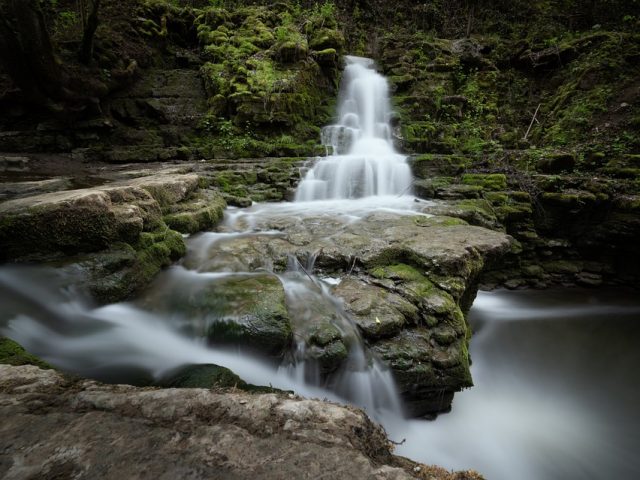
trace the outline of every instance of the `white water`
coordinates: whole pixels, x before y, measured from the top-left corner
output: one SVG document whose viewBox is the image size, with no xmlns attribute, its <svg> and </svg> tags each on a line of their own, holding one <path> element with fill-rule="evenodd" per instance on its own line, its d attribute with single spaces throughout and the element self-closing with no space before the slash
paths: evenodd
<svg viewBox="0 0 640 480">
<path fill-rule="evenodd" d="M 411 190 L 412 176 L 405 157 L 394 150 L 391 134 L 389 90 L 387 80 L 375 71 L 373 61 L 366 58 L 347 56 L 339 105 L 338 123 L 324 128 L 322 132 L 322 143 L 331 149 L 331 156 L 319 158 L 300 184 L 295 197 L 296 202 L 333 199 L 349 199 L 373 196 L 401 195 Z"/>
<path fill-rule="evenodd" d="M 247 382 L 262 385 L 268 384 L 284 390 L 292 390 L 304 396 L 341 401 L 341 397 L 332 392 L 298 381 L 283 370 L 276 369 L 258 358 L 217 347 L 213 350 L 201 340 L 181 332 L 192 329 L 191 320 L 174 315 L 152 313 L 127 302 L 94 308 L 75 292 L 64 289 L 66 279 L 52 269 L 5 267 L 0 270 L 0 303 L 3 307 L 0 317 L 0 333 L 18 342 L 28 350 L 60 368 L 89 377 L 111 380 L 129 376 L 131 369 L 149 373 L 157 380 L 178 367 L 191 364 L 217 364 L 231 369 Z M 188 286 L 222 278 L 230 274 L 188 272 L 178 266 L 167 273 L 166 286 L 177 285 L 176 280 Z"/>
</svg>

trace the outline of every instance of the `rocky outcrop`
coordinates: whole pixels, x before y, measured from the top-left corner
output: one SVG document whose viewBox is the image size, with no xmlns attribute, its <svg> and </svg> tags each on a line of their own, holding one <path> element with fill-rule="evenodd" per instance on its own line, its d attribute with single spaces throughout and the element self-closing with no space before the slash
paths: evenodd
<svg viewBox="0 0 640 480">
<path fill-rule="evenodd" d="M 54 178 L 48 181 L 28 182 L 15 182 L 4 192 L 14 192 L 11 199 L 0 203 L 0 261 L 53 261 L 58 266 L 62 264 L 75 273 L 84 272 L 85 284 L 96 298 L 102 301 L 116 301 L 124 299 L 148 284 L 159 271 L 184 255 L 186 248 L 181 233 L 190 233 L 211 227 L 220 221 L 226 204 L 219 193 L 214 189 L 200 188 L 200 177 L 193 173 L 185 173 L 185 169 L 163 168 L 153 171 L 130 170 L 107 173 L 99 186 L 68 190 L 72 182 L 64 178 Z M 48 189 L 55 190 L 47 193 L 38 193 Z"/>
<path fill-rule="evenodd" d="M 551 175 L 542 173 L 523 174 L 517 173 L 491 173 L 490 169 L 475 163 L 473 158 L 453 157 L 425 155 L 412 160 L 414 171 L 423 178 L 416 180 L 416 194 L 433 202 L 425 211 L 435 214 L 458 218 L 472 224 L 508 233 L 517 240 L 512 255 L 505 257 L 498 269 L 484 276 L 486 286 L 504 285 L 511 288 L 530 286 L 541 288 L 553 284 L 595 286 L 608 283 L 637 286 L 639 282 L 637 274 L 640 262 L 634 240 L 640 233 L 640 217 L 637 188 L 633 180 L 586 175 L 578 172 Z M 550 153 L 543 157 L 545 166 L 557 160 L 559 165 L 568 165 L 568 154 Z M 471 170 L 475 166 L 484 173 L 455 175 L 450 165 L 461 163 Z"/>
<path fill-rule="evenodd" d="M 479 475 L 470 472 L 455 474 L 394 457 L 383 429 L 370 421 L 362 411 L 317 400 L 306 400 L 290 394 L 252 394 L 200 389 L 143 389 L 119 385 L 108 386 L 89 381 L 71 380 L 52 370 L 42 370 L 34 366 L 14 367 L 0 364 L 0 411 L 4 420 L 0 426 L 0 477 L 15 480 L 37 478 L 89 478 L 116 479 L 138 475 L 194 479 L 217 478 L 233 479 L 250 478 L 319 478 L 327 474 L 337 478 L 395 479 L 426 478 L 447 480 L 480 479 Z"/>
<path fill-rule="evenodd" d="M 284 270 L 292 257 L 301 265 L 312 259 L 317 273 L 339 278 L 340 282 L 333 290 L 333 294 L 343 299 L 345 308 L 363 334 L 369 347 L 391 367 L 409 411 L 415 415 L 431 414 L 448 409 L 454 392 L 471 385 L 467 346 L 470 333 L 463 317 L 475 295 L 480 273 L 502 255 L 510 251 L 511 239 L 503 233 L 469 225 L 465 222 L 451 217 L 433 217 L 417 212 L 414 216 L 376 211 L 357 221 L 338 217 L 316 215 L 297 217 L 265 214 L 253 220 L 252 227 L 281 234 L 233 236 L 219 239 L 206 250 L 206 258 L 185 258 L 185 267 L 198 267 L 201 271 L 248 272 L 264 269 Z M 305 323 L 318 327 L 294 330 L 296 335 L 304 340 L 309 356 L 318 360 L 321 371 L 329 375 L 345 358 L 349 343 L 340 328 L 331 327 L 330 308 L 313 308 L 313 300 L 303 299 Z M 431 209 L 431 204 L 423 204 L 422 210 Z"/>
</svg>

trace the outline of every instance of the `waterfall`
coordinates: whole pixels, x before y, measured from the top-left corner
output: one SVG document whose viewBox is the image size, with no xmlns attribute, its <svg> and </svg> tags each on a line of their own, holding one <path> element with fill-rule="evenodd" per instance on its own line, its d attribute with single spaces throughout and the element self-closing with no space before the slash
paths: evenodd
<svg viewBox="0 0 640 480">
<path fill-rule="evenodd" d="M 338 108 L 338 124 L 323 127 L 321 139 L 331 155 L 317 159 L 300 184 L 295 197 L 295 202 L 334 199 L 349 199 L 374 196 L 401 195 L 408 192 L 412 183 L 412 176 L 405 157 L 395 151 L 391 137 L 389 88 L 386 78 L 375 71 L 373 60 L 347 55 Z"/>
</svg>

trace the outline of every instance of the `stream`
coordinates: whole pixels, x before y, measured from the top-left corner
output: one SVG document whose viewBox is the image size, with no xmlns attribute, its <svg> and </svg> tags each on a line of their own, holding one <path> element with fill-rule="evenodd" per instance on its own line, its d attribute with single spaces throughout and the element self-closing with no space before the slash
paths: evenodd
<svg viewBox="0 0 640 480">
<path fill-rule="evenodd" d="M 337 123 L 322 130 L 328 156 L 314 160 L 304 173 L 293 203 L 257 204 L 245 209 L 227 209 L 224 223 L 214 232 L 204 232 L 187 239 L 188 253 L 180 263 L 162 272 L 145 293 L 130 302 L 97 307 L 70 284 L 63 272 L 37 267 L 0 267 L 0 331 L 58 368 L 105 381 L 120 382 L 148 375 L 158 380 L 185 364 L 217 364 L 230 368 L 246 382 L 294 391 L 302 395 L 358 404 L 385 427 L 393 440 L 400 443 L 395 452 L 419 461 L 460 469 L 475 468 L 490 479 L 630 478 L 640 470 L 640 437 L 635 428 L 640 422 L 637 387 L 639 382 L 640 302 L 621 292 L 566 290 L 558 291 L 480 292 L 468 317 L 476 333 L 471 344 L 472 370 L 475 387 L 456 395 L 452 412 L 431 421 L 407 420 L 390 370 L 366 348 L 360 332 L 330 288 L 341 279 L 314 275 L 315 252 L 302 259 L 290 255 L 287 267 L 273 265 L 271 259 L 252 253 L 252 241 L 271 249 L 284 230 L 305 223 L 298 235 L 323 235 L 323 222 L 337 228 L 353 224 L 372 214 L 419 215 L 422 202 L 411 195 L 412 176 L 404 156 L 394 150 L 390 124 L 391 112 L 386 79 L 374 71 L 371 60 L 347 56 Z M 282 285 L 296 343 L 294 351 L 278 364 L 237 348 L 209 345 L 204 338 L 216 322 L 244 321 L 224 304 L 217 315 L 188 305 L 202 290 L 219 288 L 224 282 L 265 277 Z M 348 356 L 342 367 L 324 379 L 311 359 L 301 335 L 319 312 L 330 312 L 331 323 L 348 345 Z"/>
</svg>

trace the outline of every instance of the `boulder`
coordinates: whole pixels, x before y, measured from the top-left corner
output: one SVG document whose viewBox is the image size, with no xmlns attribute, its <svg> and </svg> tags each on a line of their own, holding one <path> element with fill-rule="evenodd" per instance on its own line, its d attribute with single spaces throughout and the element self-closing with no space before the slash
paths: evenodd
<svg viewBox="0 0 640 480">
<path fill-rule="evenodd" d="M 145 389 L 120 385 L 104 385 L 89 381 L 75 381 L 51 370 L 42 370 L 32 366 L 14 367 L 0 364 L 0 412 L 2 419 L 0 445 L 6 460 L 0 463 L 0 475 L 7 478 L 62 478 L 73 477 L 117 479 L 141 476 L 202 479 L 209 478 L 261 478 L 265 480 L 287 478 L 319 478 L 329 473 L 345 478 L 393 479 L 398 480 L 416 478 L 415 472 L 427 472 L 434 480 L 452 480 L 455 475 L 442 469 L 421 465 L 392 455 L 391 446 L 382 428 L 370 421 L 361 410 L 316 400 L 308 400 L 289 394 L 252 394 L 240 392 L 220 392 L 204 389 Z M 481 478 L 474 474 L 466 473 L 464 478 Z"/>
<path fill-rule="evenodd" d="M 279 279 L 274 275 L 263 273 L 256 274 L 224 275 L 192 283 L 183 282 L 179 279 L 172 283 L 157 286 L 144 300 L 151 309 L 183 316 L 188 319 L 195 334 L 206 337 L 210 342 L 216 344 L 241 346 L 278 357 L 288 351 L 292 342 L 292 326 L 286 306 L 284 289 Z"/>
</svg>

